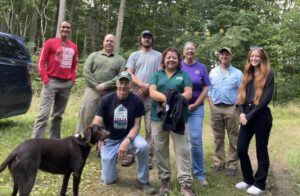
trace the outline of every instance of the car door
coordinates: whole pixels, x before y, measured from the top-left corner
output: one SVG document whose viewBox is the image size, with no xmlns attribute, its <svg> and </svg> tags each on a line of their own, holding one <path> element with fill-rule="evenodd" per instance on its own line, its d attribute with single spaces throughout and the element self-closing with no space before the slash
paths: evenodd
<svg viewBox="0 0 300 196">
<path fill-rule="evenodd" d="M 10 37 L 2 36 L 0 33 L 0 118 L 12 116 L 26 113 L 29 108 L 31 101 L 32 96 L 32 92 L 30 80 L 28 73 L 28 64 L 31 64 L 30 58 L 24 49 L 24 48 L 17 40 Z"/>
</svg>

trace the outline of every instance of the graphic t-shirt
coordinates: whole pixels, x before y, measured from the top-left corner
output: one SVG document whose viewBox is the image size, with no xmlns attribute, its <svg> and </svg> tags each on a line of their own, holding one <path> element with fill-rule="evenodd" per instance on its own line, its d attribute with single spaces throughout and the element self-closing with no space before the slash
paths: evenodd
<svg viewBox="0 0 300 196">
<path fill-rule="evenodd" d="M 134 125 L 135 119 L 136 118 L 142 117 L 145 113 L 144 105 L 141 98 L 134 94 L 135 93 L 130 92 L 127 98 L 121 101 L 117 96 L 116 92 L 111 93 L 106 95 L 102 97 L 101 102 L 98 108 L 96 115 L 100 116 L 103 118 L 105 129 L 109 131 L 111 135 L 110 134 L 110 139 L 120 140 L 126 137 L 131 129 Z"/>
<path fill-rule="evenodd" d="M 38 71 L 44 83 L 47 84 L 49 81 L 49 77 L 54 77 L 71 80 L 75 83 L 78 58 L 78 50 L 76 45 L 71 40 L 67 40 L 65 44 L 63 43 L 62 39 L 58 38 L 52 38 L 45 42 L 41 51 L 37 65 Z"/>
</svg>

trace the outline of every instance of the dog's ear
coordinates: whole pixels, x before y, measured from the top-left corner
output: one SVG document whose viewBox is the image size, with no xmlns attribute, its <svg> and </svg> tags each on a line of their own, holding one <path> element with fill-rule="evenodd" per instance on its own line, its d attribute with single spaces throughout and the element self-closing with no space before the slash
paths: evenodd
<svg viewBox="0 0 300 196">
<path fill-rule="evenodd" d="M 89 128 L 88 126 L 84 132 L 84 137 L 89 143 L 91 141 L 92 133 L 92 126 L 89 126 Z"/>
</svg>

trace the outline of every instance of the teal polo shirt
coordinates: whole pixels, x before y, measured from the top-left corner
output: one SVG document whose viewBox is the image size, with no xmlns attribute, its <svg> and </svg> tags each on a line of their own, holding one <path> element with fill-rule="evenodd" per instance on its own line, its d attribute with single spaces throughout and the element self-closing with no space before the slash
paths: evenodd
<svg viewBox="0 0 300 196">
<path fill-rule="evenodd" d="M 192 82 L 190 78 L 187 73 L 181 70 L 177 70 L 175 74 L 170 78 L 166 74 L 165 70 L 159 70 L 159 71 L 152 75 L 151 80 L 150 78 L 149 84 L 151 85 L 153 84 L 157 86 L 157 90 L 162 93 L 166 93 L 170 90 L 174 89 L 178 91 L 179 93 L 183 93 L 185 87 L 192 87 Z M 157 121 L 161 121 L 161 120 L 157 115 L 157 107 L 158 103 L 156 101 L 152 100 L 151 107 L 151 120 Z M 187 121 L 188 113 L 188 108 L 184 108 L 183 116 L 185 120 L 185 122 Z"/>
</svg>

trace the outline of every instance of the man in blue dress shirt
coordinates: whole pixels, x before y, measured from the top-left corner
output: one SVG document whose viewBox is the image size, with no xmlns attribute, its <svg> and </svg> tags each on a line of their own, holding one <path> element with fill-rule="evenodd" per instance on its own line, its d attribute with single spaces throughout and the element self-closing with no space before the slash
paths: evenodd
<svg viewBox="0 0 300 196">
<path fill-rule="evenodd" d="M 213 131 L 215 148 L 213 158 L 213 163 L 214 171 L 221 171 L 225 169 L 225 166 L 227 166 L 227 174 L 230 176 L 235 176 L 238 168 L 237 143 L 239 125 L 239 121 L 238 110 L 235 106 L 237 98 L 238 92 L 239 87 L 241 83 L 243 75 L 241 71 L 231 65 L 232 56 L 232 52 L 230 48 L 224 47 L 220 49 L 219 54 L 220 65 L 211 70 L 209 77 L 211 85 L 209 86 L 208 99 L 209 104 L 211 111 L 211 126 Z M 225 137 L 225 131 L 226 129 L 229 141 L 229 151 L 228 156 L 226 161 L 225 147 L 224 143 Z"/>
</svg>

